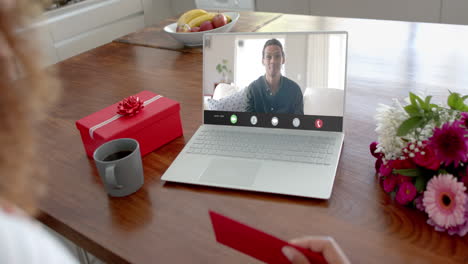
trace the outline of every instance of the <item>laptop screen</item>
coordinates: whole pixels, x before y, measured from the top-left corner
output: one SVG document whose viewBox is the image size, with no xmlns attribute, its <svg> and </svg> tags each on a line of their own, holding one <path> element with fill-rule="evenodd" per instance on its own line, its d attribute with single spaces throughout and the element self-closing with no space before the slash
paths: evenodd
<svg viewBox="0 0 468 264">
<path fill-rule="evenodd" d="M 312 130 L 343 131 L 343 120 L 346 76 L 347 32 L 291 32 L 289 33 L 245 33 L 205 34 L 203 53 L 203 76 L 204 124 Z"/>
</svg>

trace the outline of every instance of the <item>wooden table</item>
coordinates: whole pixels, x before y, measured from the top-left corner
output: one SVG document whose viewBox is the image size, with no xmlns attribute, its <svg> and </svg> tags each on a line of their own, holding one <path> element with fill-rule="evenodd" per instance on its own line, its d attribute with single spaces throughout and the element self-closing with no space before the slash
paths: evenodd
<svg viewBox="0 0 468 264">
<path fill-rule="evenodd" d="M 444 101 L 449 89 L 468 94 L 468 27 L 463 26 L 352 19 L 273 14 L 274 19 L 258 28 L 256 20 L 249 22 L 259 31 L 349 30 L 349 51 L 345 123 L 346 137 L 331 199 L 327 201 L 163 182 L 159 179 L 201 123 L 202 57 L 200 53 L 175 51 L 114 42 L 59 63 L 57 68 L 63 81 L 64 95 L 40 129 L 41 160 L 48 165 L 50 173 L 49 194 L 40 204 L 41 213 L 40 220 L 103 260 L 113 263 L 258 263 L 253 259 L 215 242 L 207 211 L 212 209 L 262 229 L 281 238 L 288 239 L 305 235 L 329 235 L 336 239 L 353 263 L 468 263 L 468 239 L 437 232 L 425 222 L 426 218 L 421 212 L 397 205 L 381 189 L 375 177 L 374 161 L 368 150 L 369 143 L 376 140 L 374 115 L 378 103 L 390 104 L 392 97 L 404 98 L 409 91 L 430 93 Z M 87 159 L 74 121 L 142 90 L 149 90 L 162 94 L 180 102 L 184 136 L 144 157 L 145 184 L 140 191 L 126 198 L 111 198 L 107 196 L 92 160 Z"/>
</svg>

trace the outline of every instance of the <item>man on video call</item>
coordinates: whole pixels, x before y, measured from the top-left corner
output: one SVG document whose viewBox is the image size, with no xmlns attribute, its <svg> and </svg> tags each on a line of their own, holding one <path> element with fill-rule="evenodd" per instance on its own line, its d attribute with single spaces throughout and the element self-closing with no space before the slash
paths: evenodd
<svg viewBox="0 0 468 264">
<path fill-rule="evenodd" d="M 303 114 L 303 97 L 302 92 L 298 84 L 288 78 L 281 75 L 281 68 L 285 61 L 285 56 L 281 42 L 276 39 L 270 39 L 264 45 L 262 53 L 262 64 L 264 65 L 266 73 L 250 84 L 247 88 L 247 103 L 246 112 L 273 113 Z"/>
</svg>

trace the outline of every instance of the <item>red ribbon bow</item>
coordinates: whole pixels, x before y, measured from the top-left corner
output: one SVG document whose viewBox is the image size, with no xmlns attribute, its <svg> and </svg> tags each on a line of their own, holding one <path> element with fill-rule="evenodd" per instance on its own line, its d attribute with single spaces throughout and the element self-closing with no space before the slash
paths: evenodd
<svg viewBox="0 0 468 264">
<path fill-rule="evenodd" d="M 117 113 L 124 116 L 133 116 L 139 113 L 141 109 L 145 108 L 144 107 L 143 102 L 139 97 L 131 96 L 127 98 L 126 98 L 119 102 L 119 104 L 117 108 L 118 109 Z"/>
</svg>

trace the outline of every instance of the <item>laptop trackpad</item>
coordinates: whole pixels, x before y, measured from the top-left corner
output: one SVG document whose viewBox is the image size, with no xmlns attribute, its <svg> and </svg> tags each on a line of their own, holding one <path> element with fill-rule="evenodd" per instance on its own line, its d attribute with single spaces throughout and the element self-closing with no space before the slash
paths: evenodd
<svg viewBox="0 0 468 264">
<path fill-rule="evenodd" d="M 228 159 L 216 158 L 212 159 L 206 170 L 202 174 L 199 181 L 202 182 L 223 185 L 248 186 L 253 185 L 257 173 L 261 165 L 261 162 L 255 161 Z"/>
</svg>

